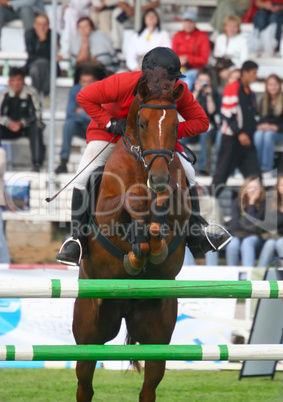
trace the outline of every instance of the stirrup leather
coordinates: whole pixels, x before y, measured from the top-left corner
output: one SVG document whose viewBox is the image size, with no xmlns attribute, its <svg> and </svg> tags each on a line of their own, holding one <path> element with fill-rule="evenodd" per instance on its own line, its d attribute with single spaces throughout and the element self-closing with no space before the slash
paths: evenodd
<svg viewBox="0 0 283 402">
<path fill-rule="evenodd" d="M 79 259 L 77 264 L 73 264 L 70 262 L 68 262 L 68 265 L 73 265 L 75 266 L 80 265 L 82 257 L 82 247 L 81 243 L 79 239 L 75 239 L 72 237 L 71 237 L 67 239 L 62 245 L 60 249 L 58 254 L 60 254 L 61 253 L 63 249 L 66 244 L 66 243 L 71 242 L 75 242 L 79 245 L 80 251 Z M 59 262 L 62 262 L 60 261 L 56 260 Z"/>
<path fill-rule="evenodd" d="M 228 230 L 221 225 L 217 223 L 210 223 L 204 227 L 204 231 L 206 238 L 209 243 L 213 248 L 215 251 L 219 251 L 223 248 L 231 241 L 232 237 L 232 236 L 228 231 Z M 208 230 L 211 226 L 216 226 L 222 230 L 225 231 L 223 232 L 229 236 L 229 238 L 224 241 L 220 246 L 216 247 L 211 241 L 208 235 L 209 235 Z"/>
</svg>

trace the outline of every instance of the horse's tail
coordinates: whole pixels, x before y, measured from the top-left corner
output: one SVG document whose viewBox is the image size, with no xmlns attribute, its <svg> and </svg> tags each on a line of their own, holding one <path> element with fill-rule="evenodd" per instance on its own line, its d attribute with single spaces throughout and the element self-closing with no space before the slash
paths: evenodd
<svg viewBox="0 0 283 402">
<path fill-rule="evenodd" d="M 127 333 L 125 341 L 126 345 L 132 345 L 136 344 L 136 341 L 132 338 L 131 337 L 129 334 L 130 333 Z M 139 373 L 141 373 L 141 366 L 139 362 L 140 361 L 136 361 L 130 360 L 130 362 Z"/>
</svg>

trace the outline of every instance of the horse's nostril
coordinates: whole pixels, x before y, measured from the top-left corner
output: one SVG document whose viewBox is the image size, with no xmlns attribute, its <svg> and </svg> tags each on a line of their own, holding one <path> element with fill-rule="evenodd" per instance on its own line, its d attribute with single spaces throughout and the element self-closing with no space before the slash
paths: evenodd
<svg viewBox="0 0 283 402">
<path fill-rule="evenodd" d="M 152 189 L 156 192 L 162 192 L 166 191 L 170 179 L 170 175 L 164 175 L 150 174 L 149 177 L 149 184 Z"/>
</svg>

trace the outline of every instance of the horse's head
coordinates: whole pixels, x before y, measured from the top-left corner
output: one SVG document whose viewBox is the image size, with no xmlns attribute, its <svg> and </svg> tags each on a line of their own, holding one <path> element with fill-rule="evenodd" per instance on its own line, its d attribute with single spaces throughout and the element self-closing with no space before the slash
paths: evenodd
<svg viewBox="0 0 283 402">
<path fill-rule="evenodd" d="M 178 122 L 178 118 L 176 108 L 176 102 L 181 98 L 184 89 L 182 84 L 173 89 L 174 82 L 167 80 L 167 71 L 161 68 L 153 71 L 148 70 L 143 74 L 141 82 L 138 88 L 139 108 L 137 119 L 137 137 L 140 149 L 140 153 L 144 161 L 145 166 L 148 172 L 148 185 L 156 193 L 165 191 L 170 180 L 169 167 L 174 157 L 175 142 L 177 138 Z"/>
</svg>

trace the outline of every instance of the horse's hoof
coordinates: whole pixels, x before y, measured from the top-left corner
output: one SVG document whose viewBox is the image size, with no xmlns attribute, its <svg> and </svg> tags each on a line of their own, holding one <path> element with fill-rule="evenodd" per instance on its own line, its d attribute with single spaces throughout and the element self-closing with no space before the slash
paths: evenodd
<svg viewBox="0 0 283 402">
<path fill-rule="evenodd" d="M 166 241 L 163 250 L 158 254 L 154 254 L 150 253 L 149 256 L 149 260 L 152 264 L 156 265 L 160 264 L 165 261 L 168 255 L 168 247 L 166 243 Z"/>
<path fill-rule="evenodd" d="M 145 265 L 146 261 L 145 259 L 141 267 L 137 267 L 133 265 L 131 261 L 130 256 L 131 252 L 133 255 L 132 251 L 125 256 L 125 257 L 123 262 L 125 271 L 130 275 L 132 276 L 136 276 L 137 275 L 141 272 Z"/>
</svg>

